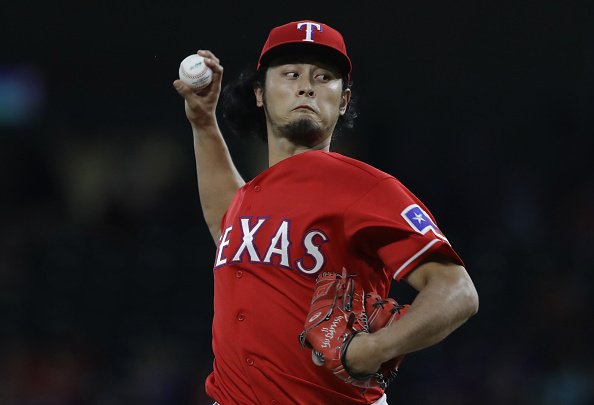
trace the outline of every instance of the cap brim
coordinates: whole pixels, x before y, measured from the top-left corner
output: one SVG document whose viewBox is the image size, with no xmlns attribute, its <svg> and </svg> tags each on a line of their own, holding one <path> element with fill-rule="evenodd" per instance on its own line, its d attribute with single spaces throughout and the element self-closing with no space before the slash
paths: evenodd
<svg viewBox="0 0 594 405">
<path fill-rule="evenodd" d="M 296 59 L 303 55 L 310 55 L 320 59 L 321 61 L 337 68 L 341 72 L 343 76 L 348 78 L 350 74 L 351 66 L 350 62 L 345 55 L 333 48 L 322 44 L 298 42 L 288 42 L 276 46 L 265 53 L 260 60 L 260 68 L 268 66 L 276 60 L 280 58 L 294 55 Z"/>
</svg>

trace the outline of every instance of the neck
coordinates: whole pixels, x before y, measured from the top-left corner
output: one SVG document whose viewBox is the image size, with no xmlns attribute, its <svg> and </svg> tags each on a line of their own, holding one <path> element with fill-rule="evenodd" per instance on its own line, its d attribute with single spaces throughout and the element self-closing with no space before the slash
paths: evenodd
<svg viewBox="0 0 594 405">
<path fill-rule="evenodd" d="M 283 137 L 269 136 L 268 137 L 269 167 L 285 159 L 303 152 L 318 150 L 329 151 L 330 149 L 331 135 L 324 138 L 317 144 L 310 146 L 297 145 L 291 142 L 287 139 Z"/>
</svg>

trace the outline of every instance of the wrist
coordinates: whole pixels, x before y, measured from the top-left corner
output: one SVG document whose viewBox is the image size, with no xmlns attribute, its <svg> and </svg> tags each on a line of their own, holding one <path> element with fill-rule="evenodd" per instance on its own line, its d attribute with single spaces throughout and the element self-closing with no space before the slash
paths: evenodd
<svg viewBox="0 0 594 405">
<path fill-rule="evenodd" d="M 403 354 L 398 352 L 398 348 L 394 341 L 394 337 L 391 335 L 390 326 L 386 326 L 388 327 L 383 328 L 372 334 L 374 342 L 375 353 L 381 364 L 399 356 Z"/>
<path fill-rule="evenodd" d="M 220 131 L 216 119 L 211 120 L 201 120 L 200 122 L 190 121 L 191 126 L 193 134 L 195 137 L 212 134 L 218 134 Z"/>
<path fill-rule="evenodd" d="M 352 340 L 348 348 L 344 359 L 350 375 L 365 376 L 375 373 L 380 367 L 382 363 L 376 340 L 373 334 L 363 332 L 356 335 Z"/>
<path fill-rule="evenodd" d="M 382 342 L 375 333 L 369 333 L 367 342 L 366 342 L 368 350 L 368 355 L 370 359 L 370 363 L 376 367 L 376 370 L 380 368 L 382 363 L 383 363 L 388 359 L 384 359 L 386 353 L 386 349 L 382 347 Z"/>
</svg>

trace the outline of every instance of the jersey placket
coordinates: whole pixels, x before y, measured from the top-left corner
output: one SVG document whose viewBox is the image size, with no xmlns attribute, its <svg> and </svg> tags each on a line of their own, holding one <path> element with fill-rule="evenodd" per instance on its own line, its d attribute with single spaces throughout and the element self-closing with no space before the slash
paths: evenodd
<svg viewBox="0 0 594 405">
<path fill-rule="evenodd" d="M 251 327 L 250 318 L 252 314 L 241 302 L 236 315 L 236 329 L 238 333 L 237 338 L 237 342 L 244 342 L 248 339 L 244 338 L 245 334 L 256 333 L 248 329 Z M 253 377 L 254 370 L 253 369 L 256 365 L 256 360 L 254 354 L 249 352 L 249 350 L 241 343 L 240 348 L 242 359 L 242 367 L 245 377 L 252 388 L 252 392 L 256 397 L 257 393 L 253 390 L 258 384 L 254 384 Z M 246 194 L 239 209 L 239 217 L 252 216 L 253 199 L 256 196 L 253 194 L 261 192 L 261 186 L 252 184 L 246 191 Z M 239 266 L 235 270 L 235 277 L 236 283 L 242 283 L 238 291 L 244 290 L 246 291 L 254 289 L 250 282 L 251 273 L 243 270 Z M 253 398 L 254 402 L 259 402 L 259 398 Z"/>
</svg>

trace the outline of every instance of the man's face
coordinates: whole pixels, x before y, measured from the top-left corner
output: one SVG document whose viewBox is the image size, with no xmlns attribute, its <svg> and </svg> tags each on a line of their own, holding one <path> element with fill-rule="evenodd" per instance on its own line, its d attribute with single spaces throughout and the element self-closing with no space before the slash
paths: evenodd
<svg viewBox="0 0 594 405">
<path fill-rule="evenodd" d="M 264 89 L 259 88 L 255 89 L 257 105 L 265 108 L 268 128 L 276 134 L 289 138 L 292 142 L 304 146 L 313 146 L 331 135 L 333 131 L 339 116 L 345 113 L 350 97 L 350 90 L 343 90 L 342 78 L 338 70 L 323 63 L 313 60 L 300 60 L 289 63 L 282 61 L 269 67 L 266 74 Z"/>
</svg>

